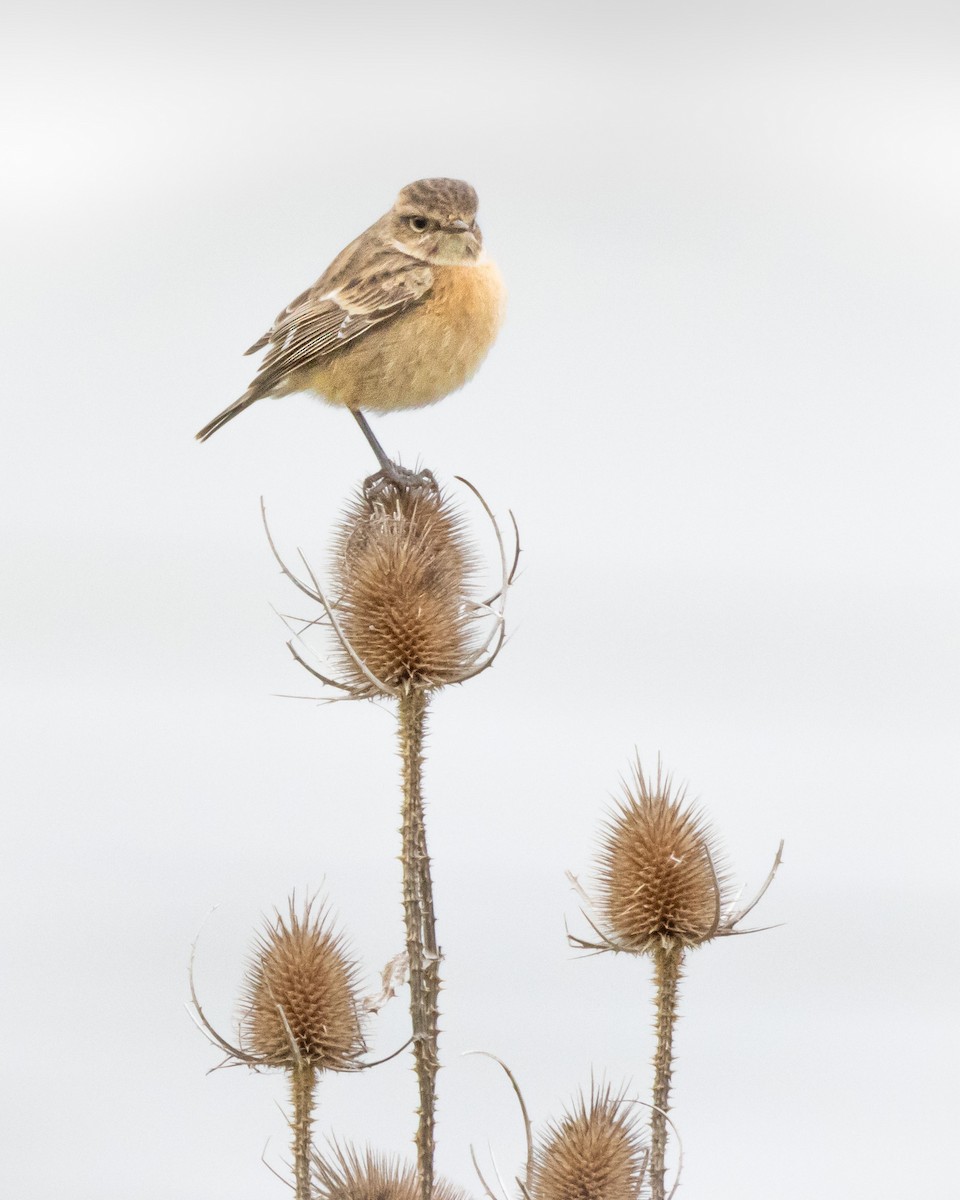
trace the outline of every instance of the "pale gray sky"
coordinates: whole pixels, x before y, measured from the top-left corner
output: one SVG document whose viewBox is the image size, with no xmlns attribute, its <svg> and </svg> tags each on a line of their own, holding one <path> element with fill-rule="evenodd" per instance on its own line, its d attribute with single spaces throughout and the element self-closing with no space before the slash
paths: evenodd
<svg viewBox="0 0 960 1200">
<path fill-rule="evenodd" d="M 483 1047 L 511 1063 L 538 1121 L 557 1114 L 593 1071 L 647 1094 L 652 1038 L 647 964 L 573 957 L 562 924 L 578 916 L 563 870 L 587 871 L 598 821 L 636 747 L 651 767 L 659 754 L 710 813 L 738 881 L 756 888 L 783 836 L 786 863 L 756 917 L 783 927 L 697 953 L 684 983 L 674 1110 L 687 1149 L 683 1195 L 717 1200 L 943 1196 L 956 1121 L 958 674 L 960 17 L 950 4 L 425 5 L 301 5 L 39 5 L 7 21 L 3 67 L 4 394 L 2 683 L 4 1055 L 0 1191 L 32 1200 L 184 1200 L 285 1195 L 258 1159 L 286 1157 L 280 1080 L 224 1071 L 184 1013 L 188 948 L 207 912 L 197 978 L 212 1017 L 229 1027 L 252 928 L 292 888 L 324 886 L 373 977 L 400 945 L 396 762 L 389 712 L 276 698 L 313 689 L 289 658 L 271 607 L 296 604 L 271 561 L 258 516 L 265 495 L 278 541 L 323 565 L 330 529 L 347 493 L 374 464 L 352 420 L 305 397 L 260 403 L 201 448 L 192 433 L 243 390 L 253 368 L 241 351 L 411 179 L 440 173 L 469 179 L 480 191 L 483 231 L 511 291 L 508 326 L 476 381 L 438 407 L 377 422 L 387 450 L 476 482 L 500 516 L 516 511 L 525 553 L 510 612 L 511 640 L 494 670 L 436 702 L 426 780 L 446 985 L 438 1165 L 475 1192 L 467 1145 L 492 1146 L 507 1179 L 518 1169 L 523 1134 L 510 1092 L 492 1064 L 460 1054 Z M 319 1129 L 400 1151 L 413 1135 L 414 1077 L 401 1059 L 373 1075 L 322 1085 Z M 402 999 L 383 1015 L 373 1045 L 385 1054 L 405 1036 Z"/>
</svg>

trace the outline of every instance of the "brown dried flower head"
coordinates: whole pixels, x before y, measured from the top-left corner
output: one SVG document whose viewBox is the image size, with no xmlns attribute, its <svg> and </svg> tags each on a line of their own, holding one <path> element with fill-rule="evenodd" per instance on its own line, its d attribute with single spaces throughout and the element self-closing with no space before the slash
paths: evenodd
<svg viewBox="0 0 960 1200">
<path fill-rule="evenodd" d="M 471 670 L 475 640 L 473 610 L 467 594 L 475 571 L 475 556 L 464 534 L 461 517 L 439 492 L 425 488 L 402 489 L 376 501 L 361 496 L 349 507 L 336 537 L 334 567 L 338 585 L 337 615 L 344 637 L 371 674 L 390 688 L 425 689 L 461 680 Z M 341 648 L 337 658 L 342 678 L 356 689 L 370 691 L 370 682 L 351 655 Z"/>
<path fill-rule="evenodd" d="M 711 938 L 718 932 L 724 900 L 723 881 L 717 874 L 711 836 L 699 812 L 685 805 L 683 790 L 674 798 L 670 777 L 662 775 L 659 763 L 655 782 L 645 778 L 638 760 L 630 783 L 624 783 L 622 800 L 602 831 L 598 868 L 600 913 L 614 948 L 644 953 L 656 946 L 693 947 Z"/>
<path fill-rule="evenodd" d="M 244 1010 L 241 1022 L 244 1048 L 251 1062 L 290 1068 L 297 1065 L 335 1071 L 351 1069 L 365 1049 L 359 1013 L 360 1000 L 357 993 L 357 968 L 323 908 L 314 914 L 310 900 L 299 914 L 291 897 L 286 921 L 278 912 L 260 934 L 246 977 Z"/>
<path fill-rule="evenodd" d="M 419 1200 L 420 1188 L 417 1172 L 413 1165 L 403 1163 L 398 1159 L 374 1152 L 369 1148 L 361 1152 L 351 1147 L 344 1149 L 334 1145 L 331 1158 L 315 1152 L 313 1159 L 313 1172 L 314 1194 L 318 1200 Z M 433 1200 L 470 1200 L 465 1191 L 441 1178 L 434 1183 Z"/>
<path fill-rule="evenodd" d="M 608 1085 L 603 1091 L 593 1088 L 588 1101 L 582 1094 L 575 1108 L 550 1127 L 535 1147 L 533 1159 L 532 1200 L 637 1200 L 641 1192 L 647 1158 L 634 1110 L 621 1093 L 614 1095 Z"/>
</svg>

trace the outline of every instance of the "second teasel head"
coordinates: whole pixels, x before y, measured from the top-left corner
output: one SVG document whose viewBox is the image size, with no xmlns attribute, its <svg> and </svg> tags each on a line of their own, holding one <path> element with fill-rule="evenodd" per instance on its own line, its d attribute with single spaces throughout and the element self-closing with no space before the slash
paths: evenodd
<svg viewBox="0 0 960 1200">
<path fill-rule="evenodd" d="M 597 904 L 605 932 L 614 948 L 643 954 L 656 946 L 681 948 L 694 947 L 713 937 L 718 931 L 725 902 L 724 883 L 716 868 L 717 854 L 713 838 L 702 816 L 686 802 L 683 790 L 674 795 L 671 778 L 658 768 L 655 780 L 644 776 L 638 760 L 630 780 L 624 782 L 622 797 L 602 828 L 596 872 L 598 880 Z"/>
<path fill-rule="evenodd" d="M 253 1065 L 287 1068 L 302 1065 L 321 1071 L 352 1070 L 366 1047 L 361 1024 L 356 965 L 339 933 L 334 929 L 328 914 L 322 908 L 315 913 L 309 901 L 299 913 L 292 898 L 286 918 L 277 913 L 261 931 L 246 974 L 244 1007 L 241 1019 L 242 1044 Z"/>
</svg>

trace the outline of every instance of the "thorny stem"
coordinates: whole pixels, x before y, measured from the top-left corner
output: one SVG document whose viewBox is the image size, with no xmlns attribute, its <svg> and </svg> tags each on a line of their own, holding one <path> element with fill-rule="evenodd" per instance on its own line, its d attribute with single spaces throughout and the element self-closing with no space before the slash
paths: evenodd
<svg viewBox="0 0 960 1200">
<path fill-rule="evenodd" d="M 653 951 L 656 991 L 656 1015 L 655 1024 L 657 1040 L 654 1062 L 654 1076 L 651 1123 L 651 1156 L 650 1160 L 652 1200 L 665 1200 L 664 1176 L 670 1089 L 673 1063 L 673 1033 L 677 1016 L 677 994 L 684 948 L 676 941 L 666 945 L 658 944 Z"/>
<path fill-rule="evenodd" d="M 433 1171 L 436 1079 L 439 1063 L 437 1051 L 438 1029 L 439 955 L 437 947 L 430 867 L 423 815 L 422 778 L 423 746 L 427 695 L 421 690 L 407 688 L 399 696 L 398 713 L 403 792 L 402 836 L 403 896 L 410 984 L 410 997 L 414 1060 L 419 1090 L 418 1128 L 416 1138 L 420 1200 L 431 1200 L 433 1189 Z"/>
<path fill-rule="evenodd" d="M 293 1112 L 290 1124 L 293 1136 L 293 1158 L 295 1185 L 295 1200 L 311 1200 L 310 1172 L 314 1095 L 316 1071 L 313 1066 L 301 1060 L 293 1065 L 290 1072 Z"/>
</svg>

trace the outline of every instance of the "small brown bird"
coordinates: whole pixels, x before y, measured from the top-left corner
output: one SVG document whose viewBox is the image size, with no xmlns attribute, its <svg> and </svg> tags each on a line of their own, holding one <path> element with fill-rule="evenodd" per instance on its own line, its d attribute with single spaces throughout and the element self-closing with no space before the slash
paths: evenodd
<svg viewBox="0 0 960 1200">
<path fill-rule="evenodd" d="M 499 272 L 483 251 L 482 236 L 476 221 L 478 197 L 466 182 L 442 178 L 421 180 L 401 189 L 393 208 L 343 250 L 316 283 L 291 302 L 247 354 L 267 349 L 261 367 L 246 392 L 195 435 L 201 442 L 258 399 L 301 391 L 313 392 L 329 403 L 347 406 L 362 427 L 385 471 L 394 469 L 363 417 L 363 410 L 386 411 L 431 405 L 465 384 L 479 368 L 502 323 L 505 295 Z"/>
</svg>

